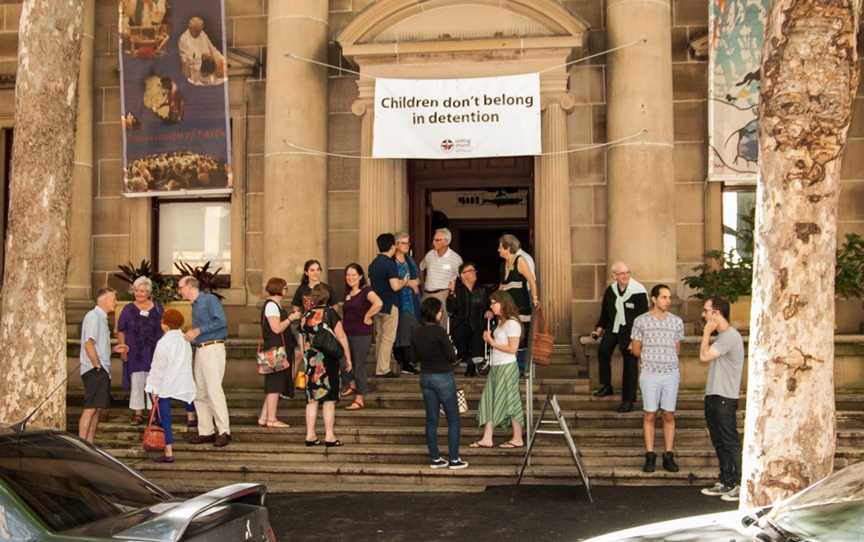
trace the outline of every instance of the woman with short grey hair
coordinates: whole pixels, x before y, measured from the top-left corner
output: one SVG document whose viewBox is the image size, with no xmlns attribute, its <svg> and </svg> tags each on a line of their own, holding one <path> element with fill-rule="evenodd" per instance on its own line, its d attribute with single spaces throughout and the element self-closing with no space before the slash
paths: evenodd
<svg viewBox="0 0 864 542">
<path fill-rule="evenodd" d="M 118 343 L 128 345 L 128 351 L 120 355 L 123 362 L 123 387 L 130 392 L 129 408 L 133 410 L 132 425 L 140 425 L 143 421 L 144 409 L 148 406 L 145 397 L 146 380 L 149 373 L 156 344 L 162 336 L 161 322 L 164 311 L 163 307 L 152 299 L 153 282 L 147 277 L 142 276 L 135 279 L 132 286 L 133 302 L 126 305 L 121 312 L 117 320 L 117 335 Z"/>
</svg>

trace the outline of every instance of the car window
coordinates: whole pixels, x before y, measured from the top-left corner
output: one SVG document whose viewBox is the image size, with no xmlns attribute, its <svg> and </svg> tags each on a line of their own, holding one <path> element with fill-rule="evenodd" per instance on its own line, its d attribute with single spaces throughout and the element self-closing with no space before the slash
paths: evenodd
<svg viewBox="0 0 864 542">
<path fill-rule="evenodd" d="M 52 531 L 62 531 L 166 501 L 170 496 L 114 460 L 81 441 L 58 433 L 27 434 L 20 438 L 9 436 L 0 438 L 0 477 L 7 487 L 31 508 Z"/>
<path fill-rule="evenodd" d="M 23 542 L 28 542 L 37 540 L 37 533 L 33 526 L 27 519 L 20 508 L 20 505 L 6 495 L 5 496 L 0 489 L 0 541 Z"/>
</svg>

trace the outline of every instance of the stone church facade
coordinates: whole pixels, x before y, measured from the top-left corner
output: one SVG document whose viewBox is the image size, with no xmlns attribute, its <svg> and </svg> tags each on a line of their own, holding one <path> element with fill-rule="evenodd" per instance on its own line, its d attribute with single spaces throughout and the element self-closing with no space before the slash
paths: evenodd
<svg viewBox="0 0 864 542">
<path fill-rule="evenodd" d="M 223 291 L 233 335 L 255 323 L 265 281 L 273 275 L 298 284 L 305 259 L 317 258 L 325 265 L 331 285 L 341 285 L 344 265 L 356 261 L 366 266 L 374 255 L 374 237 L 382 231 L 411 231 L 417 248 L 428 247 L 431 237 L 417 186 L 435 186 L 426 174 L 453 189 L 471 188 L 476 179 L 519 173 L 531 195 L 527 241 L 539 267 L 541 298 L 557 341 L 568 345 L 592 328 L 612 262 L 624 259 L 642 283 L 671 283 L 686 320 L 698 319 L 698 309 L 681 281 L 710 249 L 723 249 L 724 204 L 754 188 L 706 183 L 708 61 L 697 43 L 707 32 L 707 0 L 240 0 L 225 0 L 230 79 L 229 88 L 235 190 L 221 202 L 229 215 L 226 245 L 230 247 L 230 283 Z M 176 233 L 158 214 L 163 200 L 123 198 L 116 0 L 88 0 L 82 68 L 68 291 L 70 300 L 88 301 L 96 289 L 110 284 L 119 264 L 157 258 L 158 246 Z M 492 76 L 540 71 L 543 151 L 580 151 L 535 157 L 435 164 L 408 160 L 368 160 L 372 145 L 374 77 L 437 78 Z M 843 165 L 838 233 L 864 233 L 864 102 L 859 95 Z M 14 79 L 19 3 L 0 2 L 0 121 L 5 165 L 14 133 Z M 838 302 L 838 331 L 858 333 L 861 319 L 861 302 Z M 568 61 L 644 39 L 641 43 L 564 68 Z M 591 147 L 642 132 L 643 136 L 609 147 Z M 297 154 L 297 146 L 338 155 Z M 330 64 L 332 69 L 299 60 L 298 56 Z"/>
</svg>

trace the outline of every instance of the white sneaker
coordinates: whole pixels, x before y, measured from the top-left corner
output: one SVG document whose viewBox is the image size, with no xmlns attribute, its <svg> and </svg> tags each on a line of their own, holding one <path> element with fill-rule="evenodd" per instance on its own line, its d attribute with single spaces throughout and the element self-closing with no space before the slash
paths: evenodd
<svg viewBox="0 0 864 542">
<path fill-rule="evenodd" d="M 438 459 L 433 460 L 429 466 L 433 469 L 447 468 L 450 464 L 449 462 L 441 457 L 436 458 Z"/>
<path fill-rule="evenodd" d="M 739 501 L 740 495 L 740 486 L 736 486 L 729 491 L 721 495 L 721 500 L 729 502 L 735 502 Z"/>
<path fill-rule="evenodd" d="M 720 482 L 716 482 L 713 486 L 701 489 L 701 494 L 708 496 L 720 496 L 727 492 L 731 489 Z"/>
<path fill-rule="evenodd" d="M 467 468 L 470 464 L 459 458 L 449 460 L 449 470 L 458 470 Z"/>
</svg>

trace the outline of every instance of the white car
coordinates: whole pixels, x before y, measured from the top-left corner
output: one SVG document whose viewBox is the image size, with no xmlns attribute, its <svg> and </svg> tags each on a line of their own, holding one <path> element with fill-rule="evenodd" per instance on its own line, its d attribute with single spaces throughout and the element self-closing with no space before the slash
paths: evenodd
<svg viewBox="0 0 864 542">
<path fill-rule="evenodd" d="M 775 542 L 864 542 L 864 461 L 840 470 L 774 506 L 746 512 L 734 511 L 703 515 L 656 523 L 619 531 L 590 539 L 585 542 L 640 542 L 663 541 L 688 542 L 741 542 L 750 541 Z"/>
</svg>

